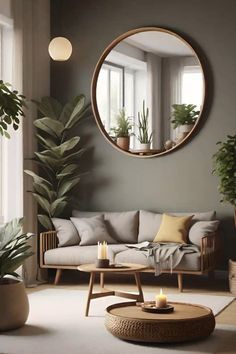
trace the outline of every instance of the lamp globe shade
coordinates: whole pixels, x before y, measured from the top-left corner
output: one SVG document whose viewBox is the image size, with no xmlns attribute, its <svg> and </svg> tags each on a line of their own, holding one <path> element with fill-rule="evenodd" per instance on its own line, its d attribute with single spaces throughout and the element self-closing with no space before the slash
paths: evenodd
<svg viewBox="0 0 236 354">
<path fill-rule="evenodd" d="M 56 37 L 52 39 L 49 45 L 48 50 L 51 58 L 56 61 L 65 61 L 69 59 L 72 53 L 72 46 L 70 42 L 67 38 L 63 37 Z"/>
</svg>

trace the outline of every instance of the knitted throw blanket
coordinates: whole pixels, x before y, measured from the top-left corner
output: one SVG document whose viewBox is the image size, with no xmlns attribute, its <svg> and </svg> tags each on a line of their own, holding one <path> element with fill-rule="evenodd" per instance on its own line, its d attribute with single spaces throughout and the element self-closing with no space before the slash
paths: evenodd
<svg viewBox="0 0 236 354">
<path fill-rule="evenodd" d="M 142 252 L 148 259 L 149 266 L 155 268 L 155 275 L 159 275 L 163 269 L 170 269 L 171 271 L 176 268 L 181 261 L 184 255 L 186 254 L 199 252 L 199 248 L 195 245 L 191 244 L 169 243 L 158 243 L 144 242 L 140 244 L 126 244 L 127 247 L 136 249 L 138 252 Z"/>
</svg>

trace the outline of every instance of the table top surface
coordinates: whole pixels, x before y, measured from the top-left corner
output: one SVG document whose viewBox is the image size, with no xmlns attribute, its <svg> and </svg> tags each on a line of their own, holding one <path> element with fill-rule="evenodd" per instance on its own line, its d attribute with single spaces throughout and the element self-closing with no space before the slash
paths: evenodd
<svg viewBox="0 0 236 354">
<path fill-rule="evenodd" d="M 110 306 L 106 309 L 109 314 L 122 318 L 142 320 L 159 321 L 165 321 L 169 322 L 180 321 L 189 321 L 200 318 L 204 317 L 208 317 L 209 315 L 213 316 L 211 309 L 200 305 L 196 305 L 184 303 L 174 302 L 167 303 L 174 306 L 174 312 L 170 313 L 154 313 L 146 312 L 142 311 L 141 306 L 137 306 L 134 302 L 127 302 L 125 303 L 118 303 Z"/>
<path fill-rule="evenodd" d="M 88 272 L 93 273 L 91 272 L 100 273 L 123 273 L 138 272 L 147 268 L 146 266 L 140 264 L 128 263 L 121 263 L 119 264 L 123 266 L 121 268 L 117 267 L 101 268 L 96 268 L 95 264 L 83 264 L 77 267 L 77 269 L 84 272 Z"/>
</svg>

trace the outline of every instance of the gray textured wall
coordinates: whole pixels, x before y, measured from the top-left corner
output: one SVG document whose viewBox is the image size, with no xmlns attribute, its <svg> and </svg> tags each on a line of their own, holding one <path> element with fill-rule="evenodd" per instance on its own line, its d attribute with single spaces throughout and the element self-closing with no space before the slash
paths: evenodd
<svg viewBox="0 0 236 354">
<path fill-rule="evenodd" d="M 51 94 L 64 101 L 83 91 L 89 98 L 91 79 L 95 65 L 105 47 L 115 38 L 128 30 L 144 26 L 156 26 L 168 28 L 181 34 L 193 45 L 200 55 L 206 69 L 207 91 L 206 109 L 203 115 L 203 124 L 197 135 L 191 141 L 178 151 L 162 157 L 146 159 L 141 159 L 127 156 L 117 151 L 106 142 L 92 119 L 78 129 L 78 134 L 82 136 L 82 141 L 93 148 L 82 161 L 84 169 L 89 169 L 90 174 L 81 184 L 81 208 L 95 210 L 121 210 L 144 209 L 156 211 L 202 211 L 215 209 L 218 215 L 223 221 L 221 229 L 222 241 L 225 251 L 225 266 L 227 257 L 236 256 L 236 236 L 232 217 L 233 211 L 231 206 L 219 204 L 220 198 L 217 191 L 217 178 L 211 175 L 212 163 L 212 155 L 216 149 L 216 141 L 224 139 L 227 134 L 236 132 L 235 98 L 236 92 L 236 67 L 235 63 L 236 53 L 236 23 L 235 19 L 236 7 L 236 0 L 65 0 L 51 0 L 52 36 L 63 35 L 71 40 L 73 47 L 73 54 L 68 62 L 52 64 L 51 79 Z"/>
</svg>

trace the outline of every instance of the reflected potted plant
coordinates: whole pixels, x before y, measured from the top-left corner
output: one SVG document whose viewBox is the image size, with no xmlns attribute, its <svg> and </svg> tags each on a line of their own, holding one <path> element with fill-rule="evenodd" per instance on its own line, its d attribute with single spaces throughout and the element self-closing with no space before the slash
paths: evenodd
<svg viewBox="0 0 236 354">
<path fill-rule="evenodd" d="M 116 127 L 111 129 L 115 136 L 117 145 L 122 149 L 126 151 L 130 150 L 129 149 L 130 137 L 132 135 L 131 131 L 133 126 L 131 122 L 130 123 L 130 118 L 126 116 L 125 110 L 126 109 L 122 108 L 116 118 L 117 120 L 117 125 Z"/>
<path fill-rule="evenodd" d="M 234 208 L 234 214 L 235 228 L 236 226 L 236 135 L 233 136 L 227 135 L 227 140 L 223 142 L 218 142 L 219 148 L 217 152 L 213 156 L 213 167 L 214 165 L 213 173 L 220 178 L 220 183 L 218 187 L 219 192 L 222 196 L 221 202 L 226 202 L 231 204 Z"/>
<path fill-rule="evenodd" d="M 179 128 L 179 132 L 182 133 L 189 133 L 192 129 L 199 115 L 200 111 L 196 110 L 197 106 L 193 104 L 172 104 L 173 110 L 172 114 L 173 118 L 171 121 L 172 124 L 174 129 Z"/>
<path fill-rule="evenodd" d="M 140 149 L 143 150 L 150 150 L 150 146 L 152 139 L 153 135 L 153 131 L 149 134 L 148 120 L 149 110 L 148 108 L 145 108 L 145 100 L 143 100 L 143 105 L 142 112 L 138 112 L 138 134 L 137 139 L 139 140 L 140 144 Z"/>
<path fill-rule="evenodd" d="M 17 328 L 24 325 L 28 317 L 29 309 L 29 305 L 23 282 L 17 279 L 20 276 L 15 272 L 23 263 L 23 262 L 34 253 L 30 251 L 31 246 L 28 243 L 29 238 L 34 235 L 30 233 L 22 233 L 22 229 L 23 219 L 15 219 L 1 226 L 0 231 L 0 315 L 0 331 L 4 331 Z"/>
</svg>

